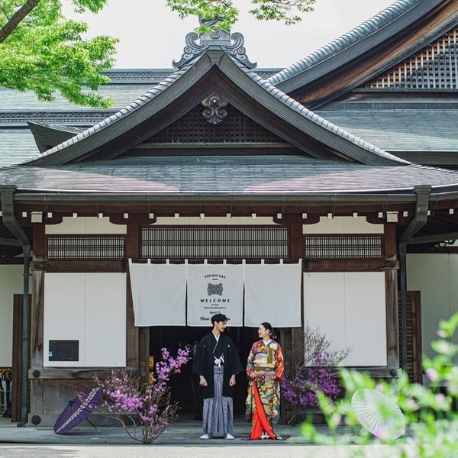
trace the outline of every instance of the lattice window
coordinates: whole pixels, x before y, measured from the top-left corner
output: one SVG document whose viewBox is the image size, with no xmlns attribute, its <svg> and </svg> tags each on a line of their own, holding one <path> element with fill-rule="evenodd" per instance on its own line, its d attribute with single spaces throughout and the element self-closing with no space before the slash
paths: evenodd
<svg viewBox="0 0 458 458">
<path fill-rule="evenodd" d="M 142 229 L 142 258 L 172 259 L 176 258 L 183 259 L 269 259 L 279 259 L 286 258 L 288 254 L 288 236 L 286 228 L 274 227 L 150 227 Z"/>
<path fill-rule="evenodd" d="M 389 88 L 434 89 L 456 89 L 458 86 L 457 82 L 458 68 L 458 26 L 414 55 L 406 59 L 398 65 L 385 73 L 365 84 L 365 88 Z"/>
<path fill-rule="evenodd" d="M 255 122 L 230 105 L 224 108 L 227 110 L 227 117 L 219 124 L 211 124 L 204 118 L 202 114 L 205 107 L 200 104 L 184 116 L 166 128 L 149 139 L 148 142 L 153 143 L 227 143 L 250 142 L 264 143 L 269 142 L 280 142 L 285 143 L 282 139 Z"/>
<path fill-rule="evenodd" d="M 374 258 L 381 259 L 383 250 L 382 249 L 383 238 L 382 235 L 308 235 L 304 237 L 305 259 L 367 259 Z"/>
<path fill-rule="evenodd" d="M 84 235 L 78 236 L 61 235 L 57 236 L 47 236 L 48 254 L 48 259 L 124 259 L 124 236 L 98 235 Z"/>
</svg>

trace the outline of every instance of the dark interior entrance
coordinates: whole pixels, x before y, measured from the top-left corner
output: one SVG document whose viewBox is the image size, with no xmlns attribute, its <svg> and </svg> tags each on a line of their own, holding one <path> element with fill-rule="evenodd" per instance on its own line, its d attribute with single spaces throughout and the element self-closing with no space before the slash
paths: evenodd
<svg viewBox="0 0 458 458">
<path fill-rule="evenodd" d="M 210 327 L 194 327 L 165 326 L 161 327 L 150 327 L 150 355 L 154 356 L 155 363 L 161 359 L 161 349 L 165 347 L 174 355 L 180 347 L 188 346 L 192 347 L 205 335 L 212 331 Z M 179 413 L 183 415 L 193 415 L 197 419 L 201 418 L 202 403 L 197 377 L 191 373 L 192 359 L 186 365 L 179 374 L 172 377 L 170 383 L 172 394 L 172 399 L 178 402 L 181 408 Z M 225 332 L 232 338 L 238 350 L 242 365 L 245 366 L 250 349 L 254 341 L 258 339 L 257 329 L 242 327 L 232 328 L 228 327 Z M 244 415 L 247 384 L 245 373 L 243 372 L 236 376 L 237 383 L 234 398 L 234 415 L 240 416 Z"/>
</svg>

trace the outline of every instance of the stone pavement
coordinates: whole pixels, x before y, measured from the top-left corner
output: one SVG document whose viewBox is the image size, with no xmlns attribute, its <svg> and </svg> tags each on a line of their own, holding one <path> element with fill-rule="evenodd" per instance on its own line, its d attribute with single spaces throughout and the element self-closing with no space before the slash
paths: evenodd
<svg viewBox="0 0 458 458">
<path fill-rule="evenodd" d="M 354 452 L 359 452 L 358 457 L 382 458 L 383 457 L 396 458 L 401 456 L 401 450 L 375 444 L 362 447 L 358 446 L 325 446 L 308 444 L 301 435 L 299 426 L 277 425 L 275 429 L 277 434 L 290 435 L 288 441 L 273 441 L 269 440 L 251 441 L 246 440 L 251 426 L 242 420 L 235 420 L 235 440 L 216 438 L 209 440 L 201 440 L 201 422 L 185 419 L 179 420 L 159 437 L 155 444 L 146 448 L 130 438 L 122 428 L 117 426 L 98 426 L 97 429 L 85 421 L 64 435 L 56 435 L 51 427 L 28 425 L 24 427 L 19 427 L 3 417 L 0 421 L 0 456 L 4 456 L 1 451 L 8 447 L 8 457 L 17 446 L 24 450 L 28 447 L 32 447 L 45 446 L 51 448 L 83 449 L 82 456 L 92 456 L 91 449 L 96 457 L 101 454 L 95 451 L 102 447 L 111 449 L 115 446 L 123 446 L 130 450 L 132 446 L 137 447 L 135 456 L 143 456 L 152 447 L 160 449 L 161 458 L 176 456 L 196 457 L 212 456 L 216 453 L 219 458 L 239 456 L 246 458 L 262 455 L 266 458 L 270 456 L 320 458 L 350 458 Z M 407 457 L 415 457 L 414 451 L 407 449 Z M 317 428 L 325 433 L 327 427 L 319 424 Z"/>
<path fill-rule="evenodd" d="M 92 426 L 89 422 L 84 421 L 64 435 L 56 435 L 51 426 L 36 426 L 29 424 L 24 427 L 20 427 L 6 419 L 0 419 L 0 443 L 17 443 L 68 444 L 136 444 L 137 442 L 130 438 L 121 426 Z M 245 440 L 249 435 L 251 425 L 242 420 L 234 420 L 235 440 L 227 440 L 222 437 L 215 437 L 206 441 L 200 439 L 201 431 L 201 422 L 190 419 L 180 419 L 164 432 L 154 444 L 167 445 L 217 445 L 232 446 L 236 444 L 248 445 L 267 442 L 271 443 L 283 441 L 251 441 Z M 301 435 L 299 426 L 278 425 L 274 428 L 276 433 L 282 435 L 289 435 L 288 444 L 305 444 L 305 441 Z"/>
</svg>

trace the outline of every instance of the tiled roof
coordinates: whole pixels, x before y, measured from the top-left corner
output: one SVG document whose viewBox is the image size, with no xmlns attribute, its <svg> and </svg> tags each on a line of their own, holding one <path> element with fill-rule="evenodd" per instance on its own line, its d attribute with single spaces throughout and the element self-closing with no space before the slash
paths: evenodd
<svg viewBox="0 0 458 458">
<path fill-rule="evenodd" d="M 332 148 L 359 162 L 372 165 L 405 164 L 406 162 L 358 138 L 312 112 L 271 84 L 246 68 L 228 54 L 229 59 L 220 59 L 218 65 L 239 87 L 264 106 L 304 133 L 318 140 L 328 147 Z M 181 89 L 178 83 L 192 66 L 194 76 L 190 79 L 198 81 L 197 73 L 201 71 L 202 75 L 212 67 L 212 58 L 204 59 L 204 55 L 171 75 L 159 84 L 132 103 L 109 117 L 42 154 L 30 162 L 36 165 L 56 165 L 69 162 L 107 141 L 112 140 L 135 124 L 144 121 L 146 116 L 161 109 L 161 104 L 156 101 L 156 96 L 165 93 L 162 104 L 169 103 L 189 86 L 189 82 Z M 101 134 L 107 127 L 113 127 L 109 133 L 103 132 L 104 137 L 95 138 L 95 134 Z M 127 122 L 128 116 L 136 114 L 141 107 L 146 109 Z M 89 140 L 85 148 L 76 148 L 77 143 L 82 143 Z M 248 79 L 242 77 L 245 73 Z M 173 85 L 175 93 L 171 90 Z"/>
<path fill-rule="evenodd" d="M 36 111 L 39 112 L 53 112 L 64 111 L 80 113 L 95 111 L 106 111 L 88 107 L 84 107 L 75 105 L 58 95 L 55 100 L 51 102 L 47 102 L 39 101 L 33 93 L 28 91 L 22 92 L 0 88 L 0 114 L 9 112 L 18 113 L 24 113 Z M 114 109 L 124 106 L 139 97 L 151 88 L 152 84 L 140 84 L 136 85 L 106 85 L 101 87 L 98 92 L 104 97 L 112 97 L 114 101 Z M 3 119 L 0 116 L 0 124 Z"/>
<path fill-rule="evenodd" d="M 59 152 L 64 150 L 68 147 L 77 143 L 110 126 L 124 118 L 129 114 L 134 112 L 145 105 L 151 100 L 155 98 L 158 94 L 162 92 L 185 73 L 189 66 L 187 66 L 182 69 L 175 72 L 167 77 L 158 84 L 140 96 L 133 102 L 106 118 L 68 140 L 36 157 L 35 161 L 41 161 L 46 157 L 55 155 Z M 72 154 L 68 154 L 70 160 L 75 157 L 74 151 Z"/>
<path fill-rule="evenodd" d="M 374 145 L 350 133 L 329 120 L 308 109 L 292 98 L 271 84 L 268 80 L 264 80 L 254 74 L 250 74 L 252 78 L 267 91 L 285 104 L 316 124 L 333 133 L 361 147 L 359 154 L 351 156 L 354 159 L 363 163 L 371 164 L 370 155 L 378 156 L 394 163 L 405 163 L 404 161 Z"/>
<path fill-rule="evenodd" d="M 398 153 L 403 151 L 422 152 L 458 152 L 458 109 L 432 109 L 416 109 L 344 110 L 335 111 L 329 110 L 318 111 L 322 116 L 346 130 L 385 150 Z"/>
<path fill-rule="evenodd" d="M 115 102 L 109 110 L 94 109 L 75 105 L 58 95 L 53 102 L 47 102 L 39 101 L 34 93 L 29 91 L 21 92 L 0 87 L 0 128 L 7 119 L 4 115 L 8 113 L 16 113 L 25 118 L 34 112 L 46 114 L 52 112 L 55 120 L 62 113 L 62 122 L 73 122 L 64 116 L 65 112 L 74 112 L 77 117 L 88 116 L 85 112 L 104 112 L 106 117 L 136 100 L 152 88 L 175 72 L 174 69 L 114 69 L 104 73 L 113 78 L 112 82 L 101 86 L 98 92 L 105 97 L 111 97 Z M 279 69 L 254 69 L 256 74 L 264 78 L 276 73 Z"/>
<path fill-rule="evenodd" d="M 115 85 L 122 84 L 142 84 L 155 85 L 175 71 L 175 69 L 171 68 L 149 69 L 144 68 L 142 69 L 114 69 L 103 72 L 105 75 L 111 78 L 111 84 Z M 255 68 L 253 71 L 263 78 L 267 78 L 279 72 L 281 70 L 277 68 Z"/>
<path fill-rule="evenodd" d="M 308 78 L 304 76 L 304 82 L 322 76 L 338 66 L 343 64 L 375 46 L 408 26 L 435 6 L 439 4 L 444 0 L 398 0 L 376 15 L 325 46 L 269 78 L 270 82 L 276 86 L 281 85 L 291 79 L 320 65 L 320 70 L 315 73 Z M 287 90 L 293 90 L 289 86 Z"/>
<path fill-rule="evenodd" d="M 84 128 L 63 124 L 52 124 L 54 123 L 46 124 L 36 123 L 36 125 L 40 125 L 40 124 L 45 128 L 53 129 L 53 130 L 65 132 L 72 133 L 76 134 L 81 132 L 85 129 Z"/>
<path fill-rule="evenodd" d="M 36 155 L 38 151 L 33 135 L 29 130 L 21 129 L 0 129 L 0 169 L 6 167 L 25 162 L 29 160 Z"/>
<path fill-rule="evenodd" d="M 17 186 L 19 192 L 36 191 L 56 193 L 95 193 L 100 194 L 151 193 L 159 195 L 220 195 L 239 194 L 274 195 L 330 193 L 411 192 L 415 186 L 428 185 L 437 188 L 458 185 L 458 172 L 412 165 L 402 166 L 368 166 L 359 164 L 313 160 L 295 156 L 200 156 L 196 157 L 168 157 L 130 158 L 114 160 L 109 163 L 84 163 L 55 167 L 17 166 L 0 172 L 0 182 L 5 185 L 12 184 Z"/>
</svg>

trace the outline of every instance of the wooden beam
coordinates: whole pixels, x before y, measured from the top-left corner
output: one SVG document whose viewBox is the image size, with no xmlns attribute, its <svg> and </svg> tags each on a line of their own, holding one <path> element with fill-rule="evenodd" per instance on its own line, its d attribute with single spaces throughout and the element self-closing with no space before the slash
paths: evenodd
<svg viewBox="0 0 458 458">
<path fill-rule="evenodd" d="M 29 370 L 28 377 L 31 380 L 63 380 L 67 379 L 78 380 L 92 380 L 96 375 L 102 378 L 109 376 L 112 370 L 105 367 L 95 368 L 71 368 L 64 367 L 60 368 L 43 368 L 38 370 L 33 368 Z M 135 373 L 136 368 L 126 367 L 127 370 Z"/>
<path fill-rule="evenodd" d="M 125 272 L 125 260 L 49 260 L 42 263 L 42 269 L 48 272 Z"/>
<path fill-rule="evenodd" d="M 32 243 L 33 259 L 35 261 L 44 261 L 47 257 L 47 242 L 45 230 L 45 225 L 43 224 L 33 226 L 33 239 Z"/>
<path fill-rule="evenodd" d="M 276 150 L 283 149 L 297 149 L 294 146 L 286 142 L 247 142 L 239 143 L 241 142 L 221 143 L 217 142 L 181 143 L 161 143 L 145 142 L 132 148 L 134 150 L 144 150 L 173 149 L 194 149 L 203 150 L 215 148 L 216 149 L 230 150 L 243 148 L 248 149 L 272 149 Z"/>
<path fill-rule="evenodd" d="M 394 269 L 398 269 L 399 267 L 398 261 L 391 261 L 388 263 L 382 259 L 365 259 L 343 260 L 328 259 L 318 260 L 319 259 L 311 260 L 306 259 L 304 262 L 304 271 L 323 272 L 337 272 L 341 271 L 352 272 L 359 272 L 382 271 Z"/>
</svg>

